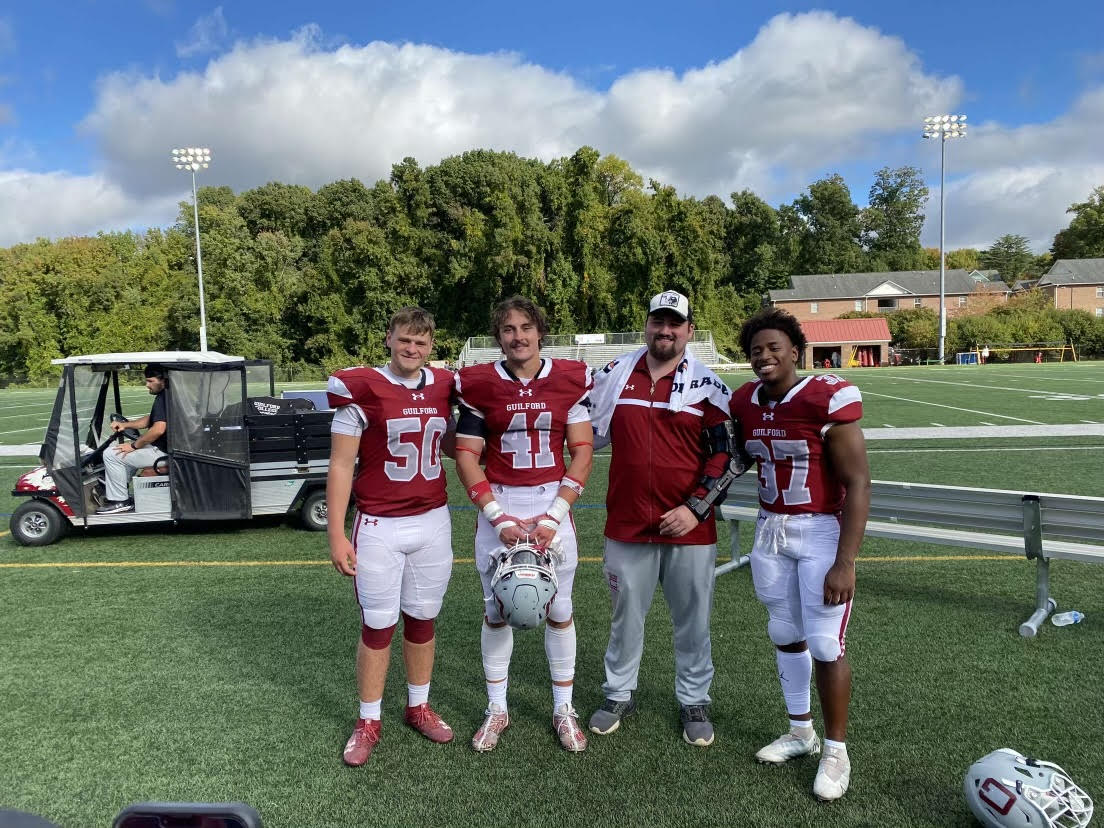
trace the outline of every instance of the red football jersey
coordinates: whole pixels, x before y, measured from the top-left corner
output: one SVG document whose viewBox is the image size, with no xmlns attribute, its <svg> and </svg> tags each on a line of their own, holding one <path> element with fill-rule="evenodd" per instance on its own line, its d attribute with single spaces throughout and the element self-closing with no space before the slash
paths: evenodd
<svg viewBox="0 0 1104 828">
<path fill-rule="evenodd" d="M 363 414 L 366 425 L 361 436 L 358 468 L 352 491 L 358 508 L 367 514 L 390 517 L 419 514 L 446 504 L 446 478 L 440 461 L 440 443 L 449 423 L 453 396 L 452 373 L 446 370 L 426 367 L 422 369 L 422 380 L 413 389 L 399 382 L 381 368 L 357 367 L 339 371 L 330 377 L 328 392 L 329 404 L 335 408 L 355 404 Z"/>
<path fill-rule="evenodd" d="M 582 361 L 542 358 L 540 371 L 526 384 L 509 374 L 502 360 L 462 368 L 456 375 L 455 383 L 460 403 L 476 414 L 482 421 L 481 433 L 464 434 L 462 425 L 457 434 L 485 438 L 485 474 L 490 483 L 519 486 L 538 485 L 561 479 L 566 470 L 564 459 L 565 428 L 571 422 L 589 422 L 589 412 L 574 408 L 585 402 L 593 384 L 591 369 Z"/>
<path fill-rule="evenodd" d="M 759 464 L 759 502 L 766 511 L 791 514 L 806 513 L 836 513 L 842 508 L 845 491 L 830 466 L 825 449 L 825 436 L 831 425 L 854 422 L 863 416 L 860 389 L 832 373 L 805 377 L 778 403 L 760 401 L 759 390 L 762 384 L 757 381 L 748 382 L 734 393 L 730 405 L 731 414 L 739 422 L 746 450 Z"/>
</svg>

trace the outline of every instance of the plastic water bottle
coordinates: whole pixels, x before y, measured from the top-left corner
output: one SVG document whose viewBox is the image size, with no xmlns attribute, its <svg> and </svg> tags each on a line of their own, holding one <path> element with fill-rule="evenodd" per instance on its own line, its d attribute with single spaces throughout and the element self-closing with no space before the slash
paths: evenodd
<svg viewBox="0 0 1104 828">
<path fill-rule="evenodd" d="M 1074 610 L 1063 612 L 1052 616 L 1051 621 L 1054 626 L 1065 626 L 1080 623 L 1085 616 L 1081 612 Z"/>
</svg>

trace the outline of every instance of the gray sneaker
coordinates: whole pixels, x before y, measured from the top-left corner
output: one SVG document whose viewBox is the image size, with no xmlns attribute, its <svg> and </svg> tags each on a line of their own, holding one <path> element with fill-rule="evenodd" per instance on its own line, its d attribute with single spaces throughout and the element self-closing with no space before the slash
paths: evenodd
<svg viewBox="0 0 1104 828">
<path fill-rule="evenodd" d="M 619 727 L 622 719 L 634 714 L 637 710 L 637 706 L 634 695 L 630 694 L 630 698 L 626 701 L 616 701 L 606 698 L 600 708 L 593 713 L 589 722 L 589 729 L 594 733 L 601 735 L 608 735 L 616 731 Z"/>
<path fill-rule="evenodd" d="M 710 719 L 708 705 L 702 704 L 700 705 L 682 705 L 680 711 L 680 718 L 683 725 L 683 738 L 689 744 L 697 746 L 710 746 L 714 740 L 714 729 Z"/>
</svg>

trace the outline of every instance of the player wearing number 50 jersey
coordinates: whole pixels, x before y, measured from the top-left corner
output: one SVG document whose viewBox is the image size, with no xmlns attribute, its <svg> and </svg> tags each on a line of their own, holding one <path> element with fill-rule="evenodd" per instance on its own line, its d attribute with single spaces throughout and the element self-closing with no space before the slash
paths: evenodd
<svg viewBox="0 0 1104 828">
<path fill-rule="evenodd" d="M 348 765 L 364 765 L 380 737 L 381 703 L 390 655 L 391 640 L 401 612 L 403 620 L 403 653 L 409 685 L 405 721 L 433 742 L 448 742 L 453 732 L 427 703 L 435 649 L 434 620 L 440 610 L 452 569 L 451 525 L 439 449 L 451 422 L 452 373 L 424 366 L 433 345 L 434 322 L 431 314 L 419 308 L 403 308 L 392 318 L 385 342 L 392 355 L 387 366 L 344 369 L 329 377 L 328 400 L 336 410 L 331 433 L 331 455 L 327 485 L 328 533 L 332 563 L 341 574 L 353 577 L 363 622 L 356 669 L 361 713 L 342 756 Z M 345 524 L 350 495 L 356 504 L 352 540 L 346 535 Z"/>
<path fill-rule="evenodd" d="M 514 632 L 497 609 L 491 584 L 496 565 L 492 551 L 526 537 L 545 547 L 558 537 L 563 553 L 555 568 L 559 587 L 550 605 L 545 633 L 545 648 L 553 682 L 553 726 L 564 749 L 581 752 L 587 744 L 571 702 L 577 644 L 570 597 L 579 553 L 569 508 L 582 493 L 591 469 L 593 442 L 587 400 L 592 384 L 591 370 L 580 361 L 541 358 L 540 344 L 548 329 L 542 309 L 524 297 L 513 297 L 500 303 L 492 313 L 492 331 L 506 358 L 499 361 L 462 368 L 455 377 L 461 412 L 457 428 L 456 453 L 457 473 L 480 512 L 476 522 L 475 557 L 483 588 L 484 608 L 481 645 L 488 696 L 486 719 L 473 738 L 473 747 L 479 752 L 492 750 L 509 723 L 506 695 Z M 563 455 L 565 442 L 572 460 L 566 469 Z"/>
<path fill-rule="evenodd" d="M 862 402 L 858 388 L 834 374 L 799 377 L 795 366 L 808 345 L 797 319 L 784 311 L 770 308 L 750 318 L 741 329 L 741 344 L 758 379 L 734 391 L 729 409 L 741 427 L 745 450 L 758 463 L 760 508 L 751 560 L 753 584 L 768 613 L 768 634 L 776 649 L 776 661 L 791 730 L 756 753 L 761 762 L 776 764 L 822 750 L 810 715 L 810 681 L 815 663 L 816 684 L 824 718 L 824 751 L 812 788 L 821 800 L 839 799 L 846 792 L 851 772 L 845 741 L 852 678 L 843 643 L 855 588 L 855 564 L 869 511 L 870 476 L 861 428 Z"/>
</svg>

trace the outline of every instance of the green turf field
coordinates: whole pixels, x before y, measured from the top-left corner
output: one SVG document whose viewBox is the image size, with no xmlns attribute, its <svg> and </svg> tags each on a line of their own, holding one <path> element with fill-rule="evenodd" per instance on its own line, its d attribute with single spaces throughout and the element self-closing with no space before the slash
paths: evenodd
<svg viewBox="0 0 1104 828">
<path fill-rule="evenodd" d="M 384 702 L 384 738 L 366 768 L 343 767 L 339 754 L 356 712 L 352 657 L 359 623 L 348 583 L 328 566 L 324 537 L 276 520 L 200 528 L 75 535 L 45 549 L 25 549 L 0 536 L 0 806 L 37 812 L 65 826 L 105 826 L 123 805 L 140 799 L 246 800 L 258 808 L 269 826 L 558 824 L 562 825 L 970 825 L 960 783 L 969 763 L 995 747 L 1008 746 L 1060 763 L 1097 799 L 1104 802 L 1104 772 L 1095 753 L 1104 731 L 1097 689 L 1104 681 L 1104 567 L 1059 561 L 1052 568 L 1052 591 L 1062 605 L 1086 612 L 1086 622 L 1023 640 L 1016 631 L 1033 604 L 1034 567 L 1022 559 L 874 539 L 865 543 L 847 649 L 856 675 L 851 729 L 852 787 L 843 801 L 824 807 L 810 796 L 815 759 L 776 769 L 757 765 L 751 755 L 786 726 L 764 617 L 744 569 L 719 579 L 714 610 L 714 713 L 718 742 L 709 749 L 690 748 L 679 737 L 669 625 L 661 599 L 652 610 L 639 692 L 643 712 L 610 738 L 593 737 L 587 753 L 572 757 L 559 749 L 550 728 L 550 690 L 540 633 L 517 634 L 509 695 L 514 722 L 495 753 L 476 756 L 467 745 L 485 704 L 479 655 L 480 587 L 470 559 L 473 516 L 450 471 L 457 565 L 440 620 L 433 703 L 458 732 L 455 744 L 435 747 L 401 725 L 404 679 L 397 653 Z M 1104 363 L 869 370 L 843 372 L 863 389 L 868 429 L 1009 425 L 1104 423 Z M 871 440 L 868 447 L 875 478 L 1100 495 L 1104 489 L 1104 435 L 1067 437 Z M 582 557 L 575 593 L 579 647 L 576 705 L 585 718 L 600 701 L 601 661 L 608 630 L 608 599 L 599 564 L 607 461 L 600 458 L 577 515 Z M 54 392 L 0 391 L 0 446 L 39 441 Z M 0 511 L 12 511 L 7 490 L 34 457 L 0 457 L 5 482 Z M 123 400 L 131 417 L 146 413 L 149 396 L 138 387 Z"/>
</svg>

